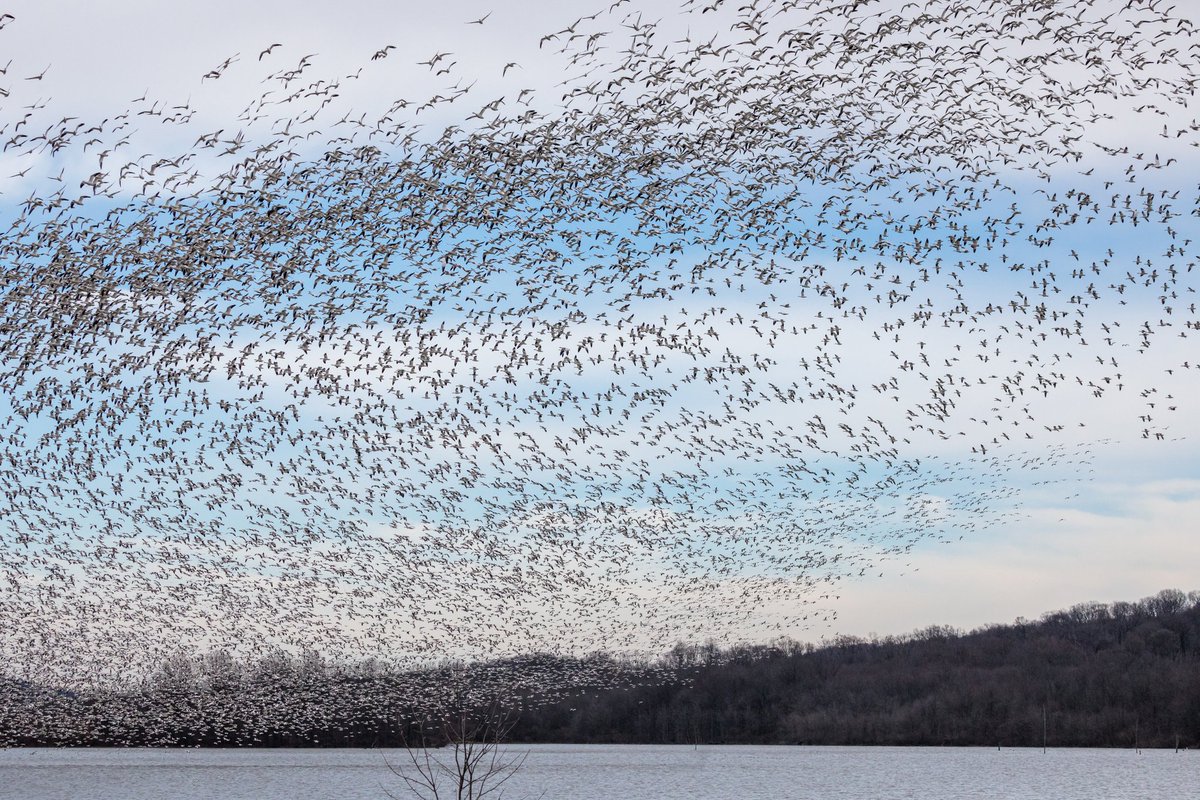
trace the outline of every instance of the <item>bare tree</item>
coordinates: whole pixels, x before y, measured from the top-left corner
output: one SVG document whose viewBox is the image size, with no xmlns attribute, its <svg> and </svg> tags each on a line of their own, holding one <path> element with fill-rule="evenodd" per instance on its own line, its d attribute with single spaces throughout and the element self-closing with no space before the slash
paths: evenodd
<svg viewBox="0 0 1200 800">
<path fill-rule="evenodd" d="M 415 724 L 415 740 L 405 733 L 403 743 L 408 762 L 402 769 L 387 763 L 390 770 L 403 780 L 411 794 L 423 800 L 477 800 L 503 797 L 506 783 L 523 765 L 529 752 L 507 754 L 500 747 L 516 722 L 516 714 L 496 702 L 479 711 L 458 707 L 437 720 Z"/>
</svg>

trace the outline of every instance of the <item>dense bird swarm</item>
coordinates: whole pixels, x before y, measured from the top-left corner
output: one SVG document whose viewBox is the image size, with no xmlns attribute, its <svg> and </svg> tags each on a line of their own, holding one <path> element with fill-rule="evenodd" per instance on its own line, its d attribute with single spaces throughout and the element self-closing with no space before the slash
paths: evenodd
<svg viewBox="0 0 1200 800">
<path fill-rule="evenodd" d="M 502 66 L 503 95 L 487 97 L 450 52 L 406 53 L 384 42 L 349 75 L 275 41 L 195 75 L 202 89 L 228 84 L 244 110 L 218 122 L 198 101 L 144 96 L 104 118 L 79 117 L 39 98 L 56 70 L 10 62 L 0 78 L 4 161 L 25 166 L 5 185 L 0 253 L 0 384 L 3 388 L 0 637 L 7 677 L 25 687 L 87 685 L 132 692 L 168 658 L 218 650 L 247 661 L 307 648 L 344 664 L 372 656 L 399 668 L 449 656 L 473 660 L 531 651 L 652 650 L 679 638 L 761 638 L 802 628 L 844 581 L 901 562 L 921 540 L 952 539 L 1012 520 L 1028 487 L 1085 471 L 1099 435 L 1168 439 L 1171 412 L 1192 410 L 1175 393 L 1193 379 L 1195 176 L 1184 174 L 1200 131 L 1187 110 L 1200 75 L 1196 29 L 1163 3 L 1132 0 L 692 2 L 663 19 L 621 0 L 530 45 L 565 78 L 555 90 L 521 88 L 524 52 Z M 401 60 L 428 72 L 429 93 L 350 100 L 355 85 Z M 1113 408 L 1114 429 L 1078 431 L 1089 407 Z M 21 19 L 5 14 L 0 38 L 20 36 Z M 139 154 L 144 139 L 182 143 Z M 9 709 L 6 730 L 21 731 L 22 712 Z"/>
</svg>

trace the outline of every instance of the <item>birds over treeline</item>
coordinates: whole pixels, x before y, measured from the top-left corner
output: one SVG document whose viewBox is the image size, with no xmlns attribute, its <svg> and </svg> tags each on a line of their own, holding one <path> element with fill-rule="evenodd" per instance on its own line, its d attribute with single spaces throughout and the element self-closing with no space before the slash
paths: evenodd
<svg viewBox="0 0 1200 800">
<path fill-rule="evenodd" d="M 486 81 L 528 83 L 534 58 L 551 59 L 566 77 L 560 85 L 482 96 L 450 44 L 413 55 L 388 42 L 362 55 L 357 73 L 322 74 L 322 58 L 269 33 L 252 53 L 213 57 L 176 99 L 141 98 L 96 120 L 29 93 L 53 90 L 54 62 L 4 67 L 0 148 L 14 170 L 0 186 L 0 385 L 3 389 L 0 644 L 12 680 L 118 687 L 155 669 L 166 653 L 221 646 L 242 657 L 279 647 L 413 664 L 438 656 L 488 658 L 523 651 L 653 650 L 679 638 L 771 636 L 827 620 L 843 581 L 914 566 L 913 548 L 1018 521 L 1024 492 L 1086 474 L 1099 436 L 1167 441 L 1194 375 L 1196 183 L 1185 168 L 1200 129 L 1190 114 L 1200 41 L 1191 22 L 1162 3 L 983 0 L 754 2 L 685 2 L 670 19 L 621 1 L 536 38 Z M 428 73 L 430 90 L 349 107 L 350 85 L 402 63 Z M 239 116 L 219 119 L 192 92 L 225 86 L 248 93 Z M 461 29 L 485 30 L 506 12 L 497 7 Z M 5 14 L 0 38 L 19 36 L 21 19 Z M 1118 422 L 1087 428 L 1089 411 Z"/>
<path fill-rule="evenodd" d="M 0 682 L 0 743 L 6 746 L 138 746 L 387 747 L 440 744 L 458 737 L 464 721 L 506 741 L 659 744 L 731 743 L 1040 745 L 1042 705 L 1049 706 L 1052 743 L 1058 746 L 1128 746 L 1139 718 L 1143 746 L 1193 745 L 1200 737 L 1193 720 L 1200 691 L 1193 678 L 1200 651 L 1200 593 L 1169 589 L 1135 602 L 1087 602 L 1006 625 L 987 625 L 968 633 L 945 625 L 929 625 L 907 635 L 864 638 L 842 635 L 815 644 L 782 637 L 766 643 L 741 643 L 723 648 L 712 642 L 678 642 L 656 657 L 622 658 L 596 652 L 582 658 L 539 653 L 473 664 L 446 662 L 403 672 L 371 659 L 355 664 L 332 662 L 311 650 L 293 656 L 281 650 L 243 661 L 222 650 L 189 656 L 171 655 L 144 681 L 108 691 L 64 691 L 56 686 Z"/>
<path fill-rule="evenodd" d="M 437 744 L 442 723 L 463 715 L 490 726 L 504 710 L 542 708 L 586 694 L 595 697 L 611 689 L 662 686 L 677 678 L 678 669 L 660 660 L 614 658 L 602 653 L 576 658 L 536 654 L 471 664 L 445 660 L 417 670 L 399 671 L 372 659 L 354 664 L 333 663 L 311 649 L 295 655 L 280 650 L 243 662 L 222 650 L 189 657 L 174 654 L 141 680 L 106 690 L 65 691 L 61 688 L 0 678 L 0 743 L 4 746 L 378 746 L 405 743 Z"/>
</svg>

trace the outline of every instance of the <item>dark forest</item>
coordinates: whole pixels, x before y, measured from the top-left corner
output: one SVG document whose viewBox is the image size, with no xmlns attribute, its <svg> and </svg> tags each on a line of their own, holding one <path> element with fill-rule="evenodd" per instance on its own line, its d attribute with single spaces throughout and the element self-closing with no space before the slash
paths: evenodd
<svg viewBox="0 0 1200 800">
<path fill-rule="evenodd" d="M 655 662 L 626 662 L 601 653 L 581 660 L 539 654 L 490 665 L 491 674 L 530 674 L 529 686 L 559 685 L 550 696 L 510 688 L 506 701 L 520 707 L 509 738 L 517 742 L 600 743 L 1021 746 L 1200 747 L 1200 593 L 1166 590 L 1137 602 L 1084 603 L 1031 620 L 987 626 L 968 632 L 936 625 L 905 636 L 866 639 L 842 636 L 816 646 L 784 639 L 771 645 L 678 644 Z M 396 746 L 411 740 L 413 713 L 423 687 L 445 680 L 447 666 L 420 673 L 390 673 L 370 663 L 338 668 L 312 653 L 239 663 L 220 653 L 171 661 L 135 692 L 69 692 L 5 679 L 0 697 L 0 733 L 6 745 L 315 746 Z"/>
<path fill-rule="evenodd" d="M 820 647 L 787 643 L 774 647 L 738 647 L 724 652 L 712 647 L 679 645 L 665 658 L 688 678 L 682 682 L 588 695 L 525 714 L 514 733 L 528 742 L 775 743 L 838 745 L 929 745 L 1042 746 L 1044 734 L 1049 746 L 1155 747 L 1200 746 L 1200 594 L 1167 590 L 1139 602 L 1087 603 L 1044 615 L 1039 621 L 989 626 L 967 633 L 936 625 L 906 636 L 871 639 L 840 637 Z"/>
</svg>

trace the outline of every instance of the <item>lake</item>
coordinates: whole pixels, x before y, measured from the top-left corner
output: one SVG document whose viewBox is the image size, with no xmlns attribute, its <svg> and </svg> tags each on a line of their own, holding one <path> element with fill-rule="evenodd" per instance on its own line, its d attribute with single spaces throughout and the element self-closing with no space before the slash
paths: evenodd
<svg viewBox="0 0 1200 800">
<path fill-rule="evenodd" d="M 548 800 L 680 800 L 881 799 L 960 800 L 976 798 L 991 800 L 1162 800 L 1192 796 L 1200 782 L 1200 751 L 1067 749 L 1040 749 L 736 746 L 540 745 L 511 748 L 510 752 L 529 752 L 523 768 L 504 788 L 506 799 L 543 796 Z M 0 749 L 0 797 L 24 800 L 148 799 L 295 800 L 302 798 L 363 799 L 409 796 L 401 780 L 387 769 L 385 758 L 398 768 L 407 760 L 403 751 L 262 749 L 161 750 L 157 749 Z"/>
</svg>

